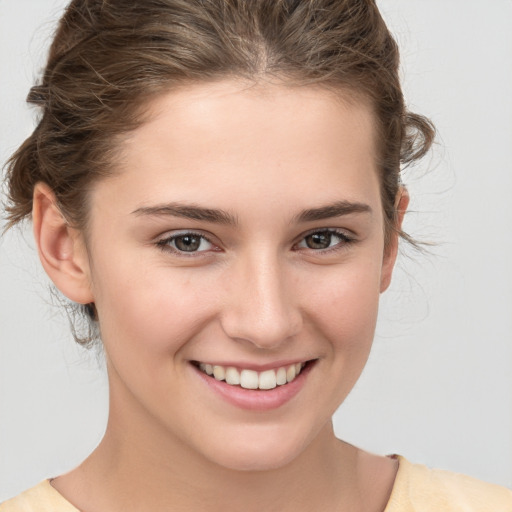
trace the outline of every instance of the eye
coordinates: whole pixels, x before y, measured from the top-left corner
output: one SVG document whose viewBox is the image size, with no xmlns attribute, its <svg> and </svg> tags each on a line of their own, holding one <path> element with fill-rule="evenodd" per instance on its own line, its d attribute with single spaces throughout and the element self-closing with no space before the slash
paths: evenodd
<svg viewBox="0 0 512 512">
<path fill-rule="evenodd" d="M 297 245 L 298 248 L 303 248 L 315 250 L 320 250 L 333 249 L 344 245 L 353 241 L 351 238 L 344 233 L 337 230 L 322 230 L 313 232 L 305 236 Z"/>
<path fill-rule="evenodd" d="M 158 241 L 157 244 L 161 249 L 179 253 L 198 253 L 208 251 L 215 249 L 215 246 L 203 235 L 191 232 L 186 232 L 182 233 L 179 233 Z"/>
</svg>

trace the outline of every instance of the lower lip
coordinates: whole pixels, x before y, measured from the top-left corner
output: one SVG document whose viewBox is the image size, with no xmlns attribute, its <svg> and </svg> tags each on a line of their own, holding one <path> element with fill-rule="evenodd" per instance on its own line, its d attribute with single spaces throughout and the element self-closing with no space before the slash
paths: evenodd
<svg viewBox="0 0 512 512">
<path fill-rule="evenodd" d="M 253 411 L 267 411 L 279 408 L 288 402 L 299 393 L 305 383 L 308 374 L 315 363 L 311 362 L 304 367 L 299 375 L 292 382 L 279 386 L 270 390 L 252 390 L 227 384 L 225 381 L 219 381 L 214 378 L 207 375 L 196 367 L 192 365 L 196 373 L 208 386 L 213 391 L 230 404 L 242 409 Z"/>
</svg>

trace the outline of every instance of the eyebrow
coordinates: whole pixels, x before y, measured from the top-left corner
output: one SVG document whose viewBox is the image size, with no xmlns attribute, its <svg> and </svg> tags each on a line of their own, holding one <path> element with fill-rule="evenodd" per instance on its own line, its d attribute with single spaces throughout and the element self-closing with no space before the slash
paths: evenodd
<svg viewBox="0 0 512 512">
<path fill-rule="evenodd" d="M 136 209 L 131 213 L 140 216 L 171 216 L 214 223 L 234 226 L 238 225 L 238 219 L 233 215 L 221 209 L 214 209 L 179 203 L 167 203 L 169 204 L 141 207 Z M 301 223 L 322 220 L 358 213 L 372 213 L 371 206 L 363 203 L 344 201 L 338 201 L 331 204 L 315 208 L 306 209 L 302 211 L 293 218 L 291 222 Z"/>
<path fill-rule="evenodd" d="M 343 201 L 338 201 L 328 205 L 304 210 L 294 217 L 294 221 L 299 223 L 323 220 L 331 218 L 339 217 L 356 213 L 365 213 L 372 214 L 372 209 L 368 204 L 357 202 L 353 202 L 342 200 Z"/>
<path fill-rule="evenodd" d="M 186 205 L 179 203 L 168 203 L 168 204 L 145 207 L 140 207 L 131 213 L 140 216 L 171 216 L 220 224 L 233 225 L 238 225 L 237 218 L 224 210 L 199 207 L 194 205 Z"/>
</svg>

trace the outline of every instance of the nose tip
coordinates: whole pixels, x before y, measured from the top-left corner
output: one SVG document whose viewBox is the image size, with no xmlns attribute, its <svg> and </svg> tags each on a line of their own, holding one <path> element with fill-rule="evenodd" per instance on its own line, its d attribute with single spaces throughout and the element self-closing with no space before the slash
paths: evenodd
<svg viewBox="0 0 512 512">
<path fill-rule="evenodd" d="M 237 278 L 231 280 L 231 284 L 228 288 L 229 299 L 223 312 L 222 321 L 224 332 L 233 339 L 242 340 L 250 343 L 257 348 L 269 350 L 276 349 L 299 332 L 302 326 L 302 316 L 296 298 L 298 294 L 294 293 L 286 272 L 275 263 L 263 262 L 259 264 L 246 267 L 244 272 L 237 273 Z"/>
<path fill-rule="evenodd" d="M 250 303 L 240 304 L 236 312 L 231 315 L 231 320 L 227 325 L 226 331 L 233 338 L 247 341 L 259 348 L 264 349 L 275 349 L 298 333 L 300 329 L 297 319 L 297 315 L 292 314 L 289 304 L 281 304 L 280 307 L 276 307 L 276 301 L 264 301 L 252 300 Z"/>
</svg>

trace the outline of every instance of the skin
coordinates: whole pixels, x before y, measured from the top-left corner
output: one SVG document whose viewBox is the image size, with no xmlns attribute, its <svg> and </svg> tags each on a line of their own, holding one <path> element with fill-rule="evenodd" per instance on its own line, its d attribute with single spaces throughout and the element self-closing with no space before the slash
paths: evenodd
<svg viewBox="0 0 512 512">
<path fill-rule="evenodd" d="M 34 194 L 34 228 L 42 264 L 59 289 L 74 302 L 96 304 L 107 361 L 110 386 L 110 414 L 105 437 L 97 449 L 79 468 L 52 481 L 52 485 L 83 512 L 146 510 L 236 510 L 349 510 L 382 511 L 386 505 L 396 472 L 396 461 L 368 454 L 334 438 L 331 416 L 353 387 L 366 362 L 372 344 L 380 294 L 388 287 L 396 255 L 397 237 L 384 247 L 384 223 L 375 155 L 373 112 L 363 101 L 345 101 L 319 88 L 291 88 L 281 84 L 250 85 L 232 81 L 193 85 L 164 95 L 151 103 L 148 121 L 124 140 L 116 174 L 96 184 L 91 194 L 91 215 L 87 236 L 65 224 L 49 187 L 39 183 Z M 297 395 L 280 407 L 269 411 L 245 410 L 228 403 L 207 387 L 191 361 L 230 363 L 249 367 L 287 361 L 315 361 Z M 219 210 L 234 223 L 191 219 L 161 210 L 170 203 Z M 179 253 L 168 238 L 191 230 L 208 238 L 195 253 Z M 341 203 L 359 207 L 351 210 L 319 218 L 319 209 Z M 331 246 L 326 250 L 308 247 L 311 232 L 323 233 Z M 409 199 L 403 189 L 397 199 L 400 224 Z M 342 235 L 326 234 L 326 230 L 338 230 Z"/>
</svg>

